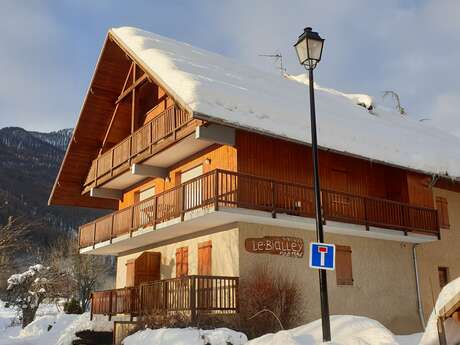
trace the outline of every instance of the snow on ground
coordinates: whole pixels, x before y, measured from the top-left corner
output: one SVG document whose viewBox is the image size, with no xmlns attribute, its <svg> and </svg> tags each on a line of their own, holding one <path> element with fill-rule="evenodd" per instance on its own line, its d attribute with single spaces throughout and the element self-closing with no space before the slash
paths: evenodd
<svg viewBox="0 0 460 345">
<path fill-rule="evenodd" d="M 0 345 L 70 345 L 75 336 L 76 331 L 88 329 L 99 331 L 103 331 L 112 330 L 113 324 L 107 320 L 107 317 L 101 317 L 97 318 L 93 321 L 89 321 L 89 313 L 78 315 L 65 314 L 54 304 L 42 304 L 37 312 L 36 319 L 23 330 L 17 322 L 17 313 L 14 309 L 4 307 L 4 303 L 0 301 Z M 16 320 L 16 322 L 12 327 L 12 322 Z"/>
<path fill-rule="evenodd" d="M 321 321 L 317 320 L 308 324 L 292 329 L 266 335 L 248 342 L 245 334 L 224 328 L 209 330 L 203 330 L 191 328 L 175 329 L 142 330 L 125 339 L 124 345 L 272 345 L 317 345 L 322 344 Z M 106 317 L 99 317 L 93 321 L 89 321 L 89 313 L 78 315 L 68 315 L 59 310 L 56 305 L 48 304 L 42 305 L 38 311 L 36 320 L 23 329 L 18 326 L 9 327 L 17 316 L 14 310 L 7 308 L 0 300 L 0 345 L 70 345 L 75 336 L 76 331 L 88 329 L 99 331 L 107 331 L 112 329 L 113 325 Z M 335 315 L 331 316 L 332 345 L 437 345 L 436 314 L 433 312 L 429 319 L 425 333 L 420 333 L 402 336 L 394 335 L 377 321 L 365 317 L 345 315 Z M 440 294 L 436 303 L 436 310 L 440 310 L 444 306 L 460 291 L 460 277 L 444 287 Z M 445 323 L 447 331 L 456 330 L 448 340 L 449 344 L 458 343 L 460 339 L 460 327 L 449 320 Z"/>
<path fill-rule="evenodd" d="M 415 334 L 407 335 L 395 335 L 395 338 L 398 344 L 401 345 L 418 345 L 423 335 L 423 333 L 413 333 Z"/>
<path fill-rule="evenodd" d="M 397 341 L 395 337 L 391 332 L 378 322 L 364 317 L 344 315 L 335 315 L 331 317 L 331 326 L 332 342 L 329 344 L 340 345 L 398 345 Z M 249 341 L 247 345 L 318 345 L 322 343 L 322 335 L 321 320 L 317 320 L 313 322 L 290 330 L 283 331 L 273 334 L 269 334 Z"/>
<path fill-rule="evenodd" d="M 460 278 L 457 278 L 445 286 L 441 291 L 439 295 L 435 305 L 435 309 L 431 314 L 426 327 L 425 332 L 420 342 L 420 345 L 438 345 L 437 322 L 437 318 L 436 311 L 438 311 L 446 305 L 456 294 L 460 292 Z M 445 323 L 445 329 L 448 336 L 447 340 L 449 344 L 455 344 L 460 343 L 460 327 L 453 319 L 448 319 Z"/>
<path fill-rule="evenodd" d="M 243 345 L 247 343 L 247 337 L 242 333 L 225 328 L 220 328 L 212 330 L 203 330 L 191 328 L 182 329 L 166 328 L 153 330 L 149 329 L 140 331 L 126 338 L 123 343 L 125 345 L 230 345 Z"/>
<path fill-rule="evenodd" d="M 198 117 L 212 121 L 249 129 L 306 143 L 311 143 L 308 116 L 308 91 L 304 83 L 306 77 L 296 77 L 296 81 L 276 74 L 263 72 L 223 56 L 136 28 L 122 27 L 109 30 L 117 42 L 141 61 L 144 68 L 169 90 L 178 100 Z M 335 90 L 316 87 L 316 98 L 319 145 L 326 148 L 433 174 L 447 175 L 460 179 L 460 138 L 435 128 L 410 116 L 403 116 L 395 111 L 377 107 L 370 112 L 358 104 L 373 105 L 372 99 L 364 94 L 345 94 Z"/>
<path fill-rule="evenodd" d="M 0 300 L 0 333 L 4 332 L 12 323 L 15 319 L 17 315 L 16 311 L 10 308 L 6 308 L 4 302 Z"/>
</svg>

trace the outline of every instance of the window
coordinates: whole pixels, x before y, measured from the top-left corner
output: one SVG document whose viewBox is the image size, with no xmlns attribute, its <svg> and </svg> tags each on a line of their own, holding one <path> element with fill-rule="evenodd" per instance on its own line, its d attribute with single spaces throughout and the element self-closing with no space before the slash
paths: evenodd
<svg viewBox="0 0 460 345">
<path fill-rule="evenodd" d="M 351 247 L 347 246 L 336 245 L 336 277 L 337 285 L 353 285 L 352 264 L 352 260 L 351 253 L 352 255 Z"/>
<path fill-rule="evenodd" d="M 184 188 L 184 198 L 185 196 L 184 204 L 185 210 L 189 210 L 197 207 L 202 206 L 202 180 L 201 179 L 188 183 Z M 204 166 L 200 165 L 186 171 L 181 174 L 181 183 L 185 183 L 194 179 L 202 175 L 203 173 L 203 167 Z"/>
<path fill-rule="evenodd" d="M 438 216 L 439 224 L 441 228 L 446 228 L 446 229 L 450 228 L 448 210 L 448 203 L 446 198 L 442 197 L 436 197 L 436 207 L 438 212 Z"/>
<path fill-rule="evenodd" d="M 448 268 L 446 267 L 438 267 L 439 282 L 441 290 L 449 281 L 448 274 Z"/>
<path fill-rule="evenodd" d="M 188 247 L 182 247 L 176 249 L 176 277 L 180 277 L 188 275 Z"/>
<path fill-rule="evenodd" d="M 198 244 L 198 275 L 211 275 L 212 273 L 212 243 L 211 241 L 207 241 Z"/>
</svg>

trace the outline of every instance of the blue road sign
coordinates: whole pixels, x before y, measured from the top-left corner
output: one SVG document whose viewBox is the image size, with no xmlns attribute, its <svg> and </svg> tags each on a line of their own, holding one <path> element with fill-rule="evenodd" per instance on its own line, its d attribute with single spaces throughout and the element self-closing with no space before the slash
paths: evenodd
<svg viewBox="0 0 460 345">
<path fill-rule="evenodd" d="M 335 268 L 335 244 L 317 243 L 312 242 L 310 245 L 310 251 L 309 264 L 311 268 L 317 269 L 334 270 Z"/>
</svg>

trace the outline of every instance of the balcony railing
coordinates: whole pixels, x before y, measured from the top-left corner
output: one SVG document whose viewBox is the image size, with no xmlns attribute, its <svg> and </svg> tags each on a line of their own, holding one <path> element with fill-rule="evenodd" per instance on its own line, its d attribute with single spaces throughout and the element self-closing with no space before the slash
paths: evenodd
<svg viewBox="0 0 460 345">
<path fill-rule="evenodd" d="M 179 218 L 183 221 L 185 216 L 195 210 L 210 208 L 217 210 L 221 207 L 243 208 L 270 212 L 274 218 L 279 214 L 286 214 L 296 216 L 314 218 L 315 212 L 313 188 L 304 185 L 279 181 L 218 169 L 205 174 L 150 198 L 81 226 L 79 242 L 81 247 L 88 247 L 127 234 L 144 227 L 156 225 L 172 219 Z M 440 235 L 436 210 L 383 199 L 362 196 L 328 190 L 321 190 L 324 220 L 335 221 L 363 225 L 368 229 L 372 226 L 403 231 L 406 236 L 409 231 L 436 236 Z"/>
<path fill-rule="evenodd" d="M 199 313 L 235 313 L 239 311 L 239 278 L 235 277 L 190 275 L 178 278 L 160 280 L 144 283 L 138 286 L 96 292 L 92 293 L 91 315 L 100 314 L 111 316 L 118 314 L 129 314 L 133 316 L 144 315 L 162 311 L 175 312 L 189 312 L 193 322 Z"/>
<path fill-rule="evenodd" d="M 120 174 L 126 171 L 130 168 L 132 162 L 138 162 L 155 153 L 156 148 L 162 146 L 159 144 L 169 139 L 175 142 L 177 133 L 180 130 L 193 120 L 189 113 L 175 106 L 171 106 L 119 143 L 104 153 L 93 161 L 84 184 L 84 192 L 86 192 L 91 188 L 105 182 L 111 178 Z"/>
</svg>

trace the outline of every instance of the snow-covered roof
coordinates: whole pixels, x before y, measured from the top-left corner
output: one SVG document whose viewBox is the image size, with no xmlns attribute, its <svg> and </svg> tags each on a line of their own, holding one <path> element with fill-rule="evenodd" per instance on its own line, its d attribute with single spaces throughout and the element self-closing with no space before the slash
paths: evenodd
<svg viewBox="0 0 460 345">
<path fill-rule="evenodd" d="M 152 76 L 165 86 L 181 104 L 194 112 L 194 116 L 305 143 L 310 143 L 308 90 L 302 78 L 290 78 L 261 71 L 251 67 L 242 65 L 232 59 L 136 28 L 122 27 L 110 31 L 118 43 L 133 55 Z M 425 122 L 388 110 L 377 108 L 372 113 L 356 103 L 369 103 L 365 95 L 347 95 L 333 90 L 316 87 L 316 102 L 319 145 L 324 148 L 433 174 L 448 175 L 454 178 L 460 178 L 460 138 L 430 126 Z"/>
</svg>

